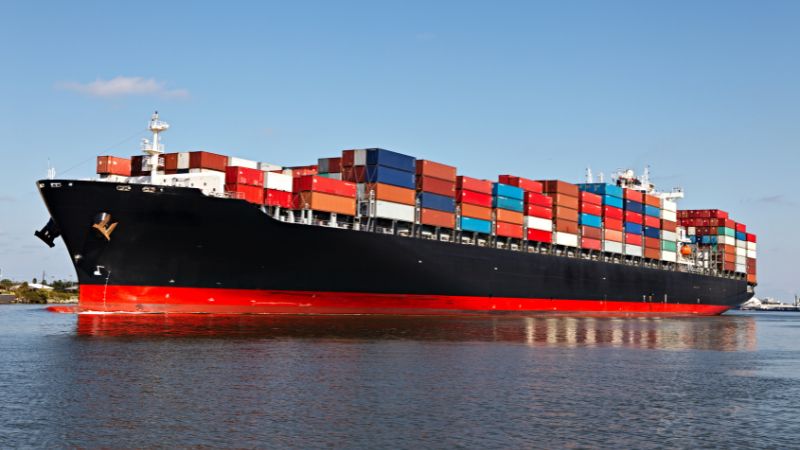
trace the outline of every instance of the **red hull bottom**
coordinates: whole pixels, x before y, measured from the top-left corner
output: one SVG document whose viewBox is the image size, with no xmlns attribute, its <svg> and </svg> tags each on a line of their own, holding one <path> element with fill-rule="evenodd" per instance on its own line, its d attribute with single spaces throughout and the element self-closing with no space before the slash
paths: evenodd
<svg viewBox="0 0 800 450">
<path fill-rule="evenodd" d="M 423 295 L 251 290 L 233 289 L 127 286 L 81 285 L 79 306 L 80 312 L 99 311 L 108 312 L 250 314 L 380 314 L 403 315 L 453 315 L 499 313 L 519 314 L 540 313 L 600 314 L 621 315 L 718 315 L 730 308 L 722 305 L 632 302 L 597 300 L 579 300 Z"/>
</svg>

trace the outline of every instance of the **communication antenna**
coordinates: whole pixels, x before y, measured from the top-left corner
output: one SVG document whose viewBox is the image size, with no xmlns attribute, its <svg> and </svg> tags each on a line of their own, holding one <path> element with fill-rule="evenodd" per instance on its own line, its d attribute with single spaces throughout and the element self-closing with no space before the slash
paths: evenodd
<svg viewBox="0 0 800 450">
<path fill-rule="evenodd" d="M 51 166 L 50 160 L 48 157 L 48 165 L 47 174 L 47 178 L 51 180 L 55 178 L 56 174 L 56 172 L 55 168 Z"/>
<path fill-rule="evenodd" d="M 600 183 L 604 183 L 604 173 L 602 172 L 600 172 L 598 178 L 598 182 Z"/>
<path fill-rule="evenodd" d="M 586 183 L 590 183 L 590 184 L 594 182 L 593 180 L 593 176 L 592 171 L 590 167 L 587 167 L 585 176 L 586 178 Z"/>
<path fill-rule="evenodd" d="M 151 118 L 148 128 L 153 134 L 152 142 L 151 142 L 144 138 L 142 142 L 143 152 L 150 156 L 151 172 L 151 181 L 156 177 L 158 166 L 158 156 L 164 152 L 164 146 L 159 142 L 160 140 L 159 133 L 163 132 L 169 129 L 169 124 L 159 119 L 158 111 L 155 111 Z"/>
</svg>

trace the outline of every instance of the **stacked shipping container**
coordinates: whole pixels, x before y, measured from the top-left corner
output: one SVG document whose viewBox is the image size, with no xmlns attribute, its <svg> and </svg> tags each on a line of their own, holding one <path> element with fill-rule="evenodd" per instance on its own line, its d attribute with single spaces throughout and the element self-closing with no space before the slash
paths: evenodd
<svg viewBox="0 0 800 450">
<path fill-rule="evenodd" d="M 720 270 L 745 274 L 749 283 L 756 284 L 756 235 L 747 232 L 746 225 L 732 220 L 727 212 L 716 209 L 707 209 L 705 210 L 684 210 L 678 211 L 677 216 L 679 223 L 686 228 L 691 241 L 697 245 L 699 249 L 710 252 L 713 264 Z"/>
<path fill-rule="evenodd" d="M 488 235 L 492 233 L 492 182 L 485 180 L 481 180 L 464 176 L 458 176 L 456 182 L 456 197 L 457 207 L 460 217 L 458 225 L 462 231 L 468 232 L 479 233 Z"/>
<path fill-rule="evenodd" d="M 303 210 L 310 210 L 354 216 L 356 209 L 356 184 L 349 182 L 313 175 L 305 175 L 294 178 L 293 183 L 294 201 L 294 209 Z"/>
<path fill-rule="evenodd" d="M 579 234 L 579 199 L 580 191 L 576 185 L 557 180 L 547 180 L 541 182 L 543 186 L 543 193 L 553 199 L 553 219 L 555 232 L 553 238 L 553 244 L 560 245 L 571 247 L 579 247 L 580 243 Z"/>
<path fill-rule="evenodd" d="M 451 166 L 427 160 L 416 160 L 416 182 L 417 194 L 420 207 L 419 214 L 419 224 L 452 229 L 455 228 L 456 208 L 456 168 Z"/>
<path fill-rule="evenodd" d="M 524 190 L 521 188 L 497 182 L 492 184 L 492 210 L 494 225 L 495 235 L 499 237 L 503 237 L 519 239 L 523 239 L 523 226 L 524 218 L 523 214 L 524 206 Z"/>
<path fill-rule="evenodd" d="M 612 253 L 623 254 L 623 248 L 624 234 L 623 189 L 617 186 L 600 183 L 592 183 L 590 184 L 580 184 L 579 187 L 582 191 L 593 193 L 600 196 L 601 200 L 601 212 L 603 227 L 603 251 Z"/>
</svg>

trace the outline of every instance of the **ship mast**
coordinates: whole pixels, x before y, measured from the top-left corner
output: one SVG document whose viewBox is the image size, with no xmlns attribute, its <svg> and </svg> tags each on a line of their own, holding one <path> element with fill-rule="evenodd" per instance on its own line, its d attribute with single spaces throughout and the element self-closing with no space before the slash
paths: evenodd
<svg viewBox="0 0 800 450">
<path fill-rule="evenodd" d="M 151 118 L 148 128 L 153 134 L 152 143 L 146 139 L 143 139 L 143 152 L 148 155 L 151 167 L 150 178 L 151 176 L 151 183 L 155 178 L 158 168 L 158 158 L 164 151 L 164 146 L 160 143 L 159 134 L 160 133 L 167 130 L 169 126 L 166 122 L 159 120 L 158 111 L 155 111 Z"/>
</svg>

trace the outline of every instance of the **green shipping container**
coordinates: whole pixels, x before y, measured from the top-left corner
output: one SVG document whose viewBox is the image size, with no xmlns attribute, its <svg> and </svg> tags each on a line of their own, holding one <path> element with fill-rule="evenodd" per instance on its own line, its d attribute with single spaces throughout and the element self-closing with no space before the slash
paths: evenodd
<svg viewBox="0 0 800 450">
<path fill-rule="evenodd" d="M 735 237 L 735 230 L 731 228 L 723 227 L 718 227 L 718 235 L 723 235 L 733 237 Z"/>
<path fill-rule="evenodd" d="M 661 242 L 661 246 L 662 250 L 666 251 L 675 252 L 677 251 L 677 243 L 673 241 L 666 241 L 662 240 Z"/>
</svg>

